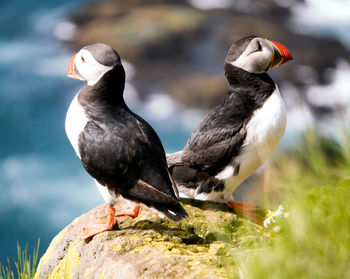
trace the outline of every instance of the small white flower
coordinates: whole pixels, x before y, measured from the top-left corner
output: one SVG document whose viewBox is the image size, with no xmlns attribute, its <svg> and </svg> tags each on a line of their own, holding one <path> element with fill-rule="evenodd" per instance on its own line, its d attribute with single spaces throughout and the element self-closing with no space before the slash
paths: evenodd
<svg viewBox="0 0 350 279">
<path fill-rule="evenodd" d="M 266 229 L 274 223 L 276 223 L 276 218 L 280 216 L 282 216 L 286 218 L 289 216 L 289 213 L 285 212 L 285 207 L 284 209 L 283 205 L 280 205 L 276 211 L 270 211 L 269 209 L 267 216 L 264 221 L 263 224 Z"/>
</svg>

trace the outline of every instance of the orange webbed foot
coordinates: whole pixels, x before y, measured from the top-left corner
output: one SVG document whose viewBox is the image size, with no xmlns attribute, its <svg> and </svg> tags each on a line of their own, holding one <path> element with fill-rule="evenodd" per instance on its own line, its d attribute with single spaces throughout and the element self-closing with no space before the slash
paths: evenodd
<svg viewBox="0 0 350 279">
<path fill-rule="evenodd" d="M 264 218 L 261 214 L 260 209 L 254 205 L 246 203 L 240 202 L 232 201 L 230 202 L 226 202 L 226 205 L 233 209 L 234 212 L 257 224 L 262 225 L 263 225 Z"/>
<path fill-rule="evenodd" d="M 122 216 L 126 216 L 133 217 L 133 218 L 137 217 L 139 213 L 140 207 L 139 205 L 136 205 L 133 210 L 134 211 L 128 212 L 130 211 L 124 211 L 115 213 L 115 216 L 119 217 Z"/>
<path fill-rule="evenodd" d="M 117 221 L 115 217 L 114 218 L 115 212 L 115 208 L 110 206 L 109 205 L 109 210 L 107 219 L 103 221 L 101 221 L 88 225 L 88 227 L 84 228 L 82 233 L 80 237 L 81 239 L 85 240 L 105 231 L 111 230 L 117 223 Z"/>
</svg>

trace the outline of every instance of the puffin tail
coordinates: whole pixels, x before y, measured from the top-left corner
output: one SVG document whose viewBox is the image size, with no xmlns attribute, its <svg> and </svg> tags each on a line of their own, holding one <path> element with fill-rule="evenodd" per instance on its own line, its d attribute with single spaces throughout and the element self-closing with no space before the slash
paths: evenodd
<svg viewBox="0 0 350 279">
<path fill-rule="evenodd" d="M 165 216 L 174 221 L 180 221 L 183 219 L 188 217 L 188 215 L 184 208 L 182 207 L 180 203 L 179 203 L 175 205 L 161 205 L 157 204 L 155 207 L 158 211 L 162 212 Z"/>
<path fill-rule="evenodd" d="M 183 165 L 183 163 L 181 159 L 182 157 L 182 150 L 177 152 L 169 154 L 166 154 L 167 164 L 168 164 L 168 168 L 171 168 L 177 165 Z"/>
</svg>

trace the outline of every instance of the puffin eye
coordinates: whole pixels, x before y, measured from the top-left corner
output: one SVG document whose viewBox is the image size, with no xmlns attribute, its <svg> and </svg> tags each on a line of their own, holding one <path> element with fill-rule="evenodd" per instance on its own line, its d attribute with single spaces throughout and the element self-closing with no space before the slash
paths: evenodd
<svg viewBox="0 0 350 279">
<path fill-rule="evenodd" d="M 257 45 L 257 50 L 255 51 L 262 51 L 262 46 L 260 42 L 258 40 Z"/>
<path fill-rule="evenodd" d="M 81 59 L 83 63 L 87 63 L 86 62 L 83 56 L 81 56 Z"/>
</svg>

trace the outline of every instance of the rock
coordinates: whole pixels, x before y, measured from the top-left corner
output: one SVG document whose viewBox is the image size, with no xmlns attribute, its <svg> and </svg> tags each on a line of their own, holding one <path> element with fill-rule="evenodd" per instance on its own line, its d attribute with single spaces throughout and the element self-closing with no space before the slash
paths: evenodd
<svg viewBox="0 0 350 279">
<path fill-rule="evenodd" d="M 142 206 L 139 216 L 133 219 L 129 217 L 118 217 L 119 228 L 97 235 L 90 241 L 82 241 L 79 237 L 83 229 L 90 223 L 106 217 L 107 209 L 106 205 L 98 206 L 75 220 L 55 237 L 46 252 L 41 259 L 36 272 L 35 279 L 54 278 L 116 278 L 120 279 L 127 278 L 228 278 L 238 274 L 234 253 L 238 253 L 245 249 L 250 249 L 253 242 L 265 241 L 269 234 L 264 228 L 242 219 L 233 214 L 231 210 L 223 204 L 211 202 L 191 201 L 187 200 L 182 203 L 190 217 L 180 222 L 174 222 L 166 218 L 160 218 L 156 212 Z"/>
<path fill-rule="evenodd" d="M 166 3 L 160 4 L 150 3 L 147 5 L 137 4 L 141 1 L 130 1 L 128 5 L 120 5 L 116 3 L 113 7 L 112 2 L 107 2 L 99 4 L 92 4 L 96 9 L 87 8 L 87 14 L 82 14 L 84 18 L 90 18 L 80 25 L 80 29 L 75 39 L 76 45 L 83 46 L 95 42 L 103 42 L 115 47 L 124 59 L 133 61 L 137 60 L 140 61 L 147 60 L 147 57 L 157 55 L 166 55 L 172 52 L 178 51 L 181 43 L 186 37 L 190 36 L 200 28 L 204 20 L 202 13 L 192 8 L 175 5 L 171 5 Z"/>
</svg>

